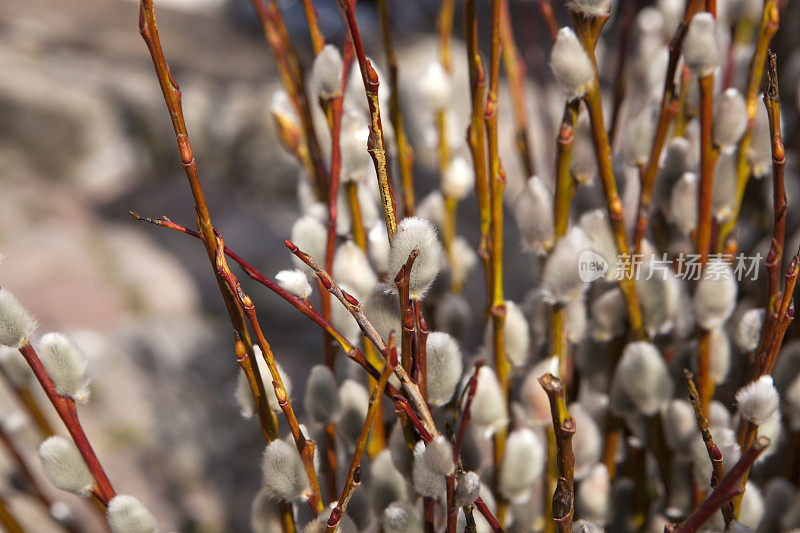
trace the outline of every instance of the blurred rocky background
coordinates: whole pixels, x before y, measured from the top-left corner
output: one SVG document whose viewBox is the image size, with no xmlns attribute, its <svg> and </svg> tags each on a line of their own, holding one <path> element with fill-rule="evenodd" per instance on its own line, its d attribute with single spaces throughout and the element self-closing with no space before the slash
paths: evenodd
<svg viewBox="0 0 800 533">
<path fill-rule="evenodd" d="M 40 319 L 40 333 L 56 330 L 71 334 L 89 354 L 93 379 L 91 402 L 81 408 L 82 420 L 118 492 L 136 494 L 158 517 L 163 531 L 243 531 L 248 529 L 251 500 L 259 488 L 262 441 L 257 422 L 241 419 L 233 397 L 236 374 L 229 324 L 202 245 L 186 236 L 133 221 L 129 209 L 151 217 L 164 215 L 192 227 L 193 205 L 177 156 L 175 141 L 147 51 L 137 32 L 138 6 L 134 0 L 3 0 L 0 4 L 0 261 L 0 284 L 10 289 Z M 162 44 L 182 91 L 185 116 L 213 219 L 231 247 L 269 276 L 292 263 L 282 244 L 296 215 L 296 165 L 279 147 L 268 112 L 270 95 L 280 86 L 274 62 L 247 0 L 156 0 Z M 319 331 L 298 313 L 266 290 L 245 284 L 256 303 L 265 332 L 281 364 L 294 379 L 294 398 L 302 398 L 303 373 L 321 358 Z M 413 92 L 414 73 L 434 57 L 437 1 L 410 0 L 394 8 L 393 21 L 404 67 L 403 86 Z M 546 34 L 532 2 L 513 4 L 522 21 L 521 44 L 533 77 L 546 78 Z M 544 96 L 530 109 L 532 124 L 545 124 L 533 132 L 538 163 L 551 165 L 554 124 L 562 103 Z M 520 300 L 536 266 L 532 258 L 509 253 L 509 298 Z M 287 24 L 308 66 L 309 42 L 300 4 L 290 1 L 283 4 Z M 344 38 L 335 0 L 316 1 L 324 36 L 339 46 Z M 418 156 L 417 186 L 421 196 L 436 185 L 431 148 L 415 144 Z M 369 50 L 380 50 L 380 33 L 372 3 L 359 1 L 360 24 Z M 524 183 L 510 141 L 504 143 L 511 193 Z M 464 227 L 474 226 L 474 198 L 463 209 Z M 466 96 L 464 61 L 455 60 L 457 77 Z M 11 416 L 15 404 L 4 396 L 1 417 Z M 501 117 L 504 134 L 509 140 L 513 121 Z M 508 224 L 509 242 L 517 242 L 512 222 Z M 461 36 L 461 22 L 457 16 L 454 35 Z M 75 498 L 59 493 L 58 497 L 75 504 Z M 475 231 L 464 230 L 475 244 Z M 467 290 L 480 292 L 480 281 Z M 456 41 L 456 58 L 464 57 Z"/>
</svg>

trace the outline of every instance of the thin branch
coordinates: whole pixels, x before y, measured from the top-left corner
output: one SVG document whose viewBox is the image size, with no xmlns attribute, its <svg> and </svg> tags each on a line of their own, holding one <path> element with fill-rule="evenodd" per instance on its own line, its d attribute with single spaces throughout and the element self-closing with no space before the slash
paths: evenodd
<svg viewBox="0 0 800 533">
<path fill-rule="evenodd" d="M 473 372 L 465 390 L 466 396 L 462 410 L 461 418 L 453 447 L 454 460 L 459 460 L 461 448 L 466 435 L 467 429 L 471 419 L 471 406 L 477 390 L 479 369 L 487 363 L 484 359 L 480 359 L 475 363 Z"/>
</svg>

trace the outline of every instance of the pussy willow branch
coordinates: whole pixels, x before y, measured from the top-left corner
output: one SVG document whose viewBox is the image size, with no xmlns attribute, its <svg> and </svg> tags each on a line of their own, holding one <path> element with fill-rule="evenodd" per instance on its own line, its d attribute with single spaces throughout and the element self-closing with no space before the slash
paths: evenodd
<svg viewBox="0 0 800 533">
<path fill-rule="evenodd" d="M 399 79 L 396 53 L 392 39 L 389 13 L 388 0 L 377 0 L 383 39 L 383 45 L 388 67 L 389 83 L 391 92 L 390 97 L 390 119 L 395 130 L 395 136 L 397 145 L 403 208 L 405 217 L 412 216 L 415 210 L 415 198 L 413 178 L 413 150 L 406 135 L 404 121 L 400 105 L 399 90 Z"/>
<path fill-rule="evenodd" d="M 530 147 L 531 140 L 527 123 L 527 112 L 525 92 L 526 70 L 525 63 L 520 54 L 515 42 L 509 9 L 508 0 L 502 0 L 501 7 L 500 32 L 504 70 L 508 81 L 510 94 L 513 106 L 515 123 L 515 143 L 525 177 L 529 177 L 535 174 L 536 170 Z"/>
<path fill-rule="evenodd" d="M 476 0 L 464 0 L 465 36 L 471 96 L 471 121 L 468 131 L 468 139 L 474 167 L 476 192 L 479 214 L 481 239 L 478 251 L 484 265 L 487 304 L 492 301 L 491 266 L 490 257 L 491 203 L 487 168 L 486 143 L 486 133 L 484 121 L 484 100 L 485 78 L 483 64 L 479 53 L 476 8 Z"/>
<path fill-rule="evenodd" d="M 769 439 L 761 436 L 758 441 L 744 451 L 740 459 L 709 496 L 682 525 L 667 525 L 664 533 L 692 533 L 696 531 L 723 505 L 736 495 L 742 492 L 743 488 L 740 484 L 741 479 L 769 444 Z"/>
<path fill-rule="evenodd" d="M 369 399 L 369 405 L 365 420 L 356 442 L 355 449 L 340 497 L 327 522 L 327 533 L 333 533 L 337 530 L 340 520 L 347 508 L 355 483 L 356 477 L 359 476 L 361 460 L 369 438 L 370 430 L 376 418 L 380 412 L 380 398 L 390 377 L 394 373 L 394 368 L 397 364 L 397 354 L 393 333 L 389 340 L 389 349 L 390 357 L 385 360 L 379 379 L 372 387 Z"/>
<path fill-rule="evenodd" d="M 720 480 L 724 477 L 723 458 L 722 453 L 714 442 L 698 391 L 695 385 L 692 374 L 689 370 L 684 369 L 684 374 L 689 394 L 689 399 L 694 411 L 698 428 L 700 432 L 713 468 L 714 475 L 711 480 L 711 487 L 715 489 Z M 723 504 L 721 511 L 725 519 L 726 529 L 733 518 L 733 506 L 729 503 Z"/>
<path fill-rule="evenodd" d="M 453 446 L 454 461 L 460 460 L 460 453 L 463 442 L 464 441 L 471 418 L 471 406 L 477 390 L 478 382 L 478 375 L 481 367 L 485 365 L 486 361 L 482 359 L 475 363 L 473 372 L 468 382 L 465 392 L 465 398 L 460 421 Z"/>
<path fill-rule="evenodd" d="M 325 40 L 320 30 L 318 23 L 316 10 L 313 4 L 312 0 L 302 0 L 302 2 L 309 29 L 312 45 L 315 56 L 320 53 L 325 44 Z"/>
<path fill-rule="evenodd" d="M 575 422 L 567 410 L 564 387 L 562 380 L 548 373 L 539 378 L 539 382 L 549 398 L 553 427 L 555 434 L 557 450 L 558 481 L 552 500 L 552 517 L 559 533 L 571 533 L 574 508 L 574 463 L 575 459 L 572 447 L 572 439 L 576 429 Z"/>
<path fill-rule="evenodd" d="M 413 357 L 412 346 L 415 335 L 416 324 L 409 295 L 410 274 L 414 263 L 419 254 L 418 248 L 411 251 L 406 262 L 400 269 L 394 279 L 398 291 L 399 307 L 401 315 L 402 324 L 401 341 L 401 364 L 407 373 L 412 373 L 414 355 Z"/>
<path fill-rule="evenodd" d="M 559 26 L 555 18 L 550 0 L 539 0 L 538 5 L 543 19 L 548 28 L 549 34 L 553 43 L 556 41 L 559 28 Z"/>
<path fill-rule="evenodd" d="M 423 400 L 427 403 L 427 339 L 429 330 L 423 314 L 421 300 L 417 299 L 412 301 L 413 306 L 416 335 L 416 342 L 417 350 L 416 359 L 417 363 L 415 372 L 412 376 L 418 385 Z"/>
<path fill-rule="evenodd" d="M 42 437 L 48 437 L 54 434 L 52 426 L 33 396 L 31 389 L 28 386 L 18 387 L 9 376 L 4 368 L 0 365 L 0 372 L 8 387 L 11 390 L 36 426 Z"/>
<path fill-rule="evenodd" d="M 696 250 L 701 264 L 705 265 L 710 251 L 712 223 L 712 200 L 714 173 L 717 156 L 717 150 L 712 141 L 712 130 L 714 87 L 714 73 L 699 77 L 700 105 L 700 175 L 696 238 Z M 704 386 L 703 378 L 701 374 L 701 392 Z"/>
<path fill-rule="evenodd" d="M 327 290 L 337 297 L 360 326 L 362 332 L 378 349 L 385 361 L 390 355 L 388 347 L 375 328 L 364 314 L 360 304 L 356 298 L 341 289 L 326 270 L 322 268 L 307 254 L 301 250 L 288 239 L 285 244 L 292 253 L 313 269 Z M 434 436 L 439 434 L 429 410 L 417 386 L 411 379 L 401 364 L 395 367 L 395 374 L 398 378 L 407 398 L 413 406 L 426 429 Z"/>
<path fill-rule="evenodd" d="M 652 147 L 643 175 L 635 228 L 634 243 L 634 253 L 639 254 L 642 250 L 642 242 L 646 234 L 649 218 L 649 210 L 661 155 L 664 146 L 668 136 L 670 124 L 680 108 L 679 91 L 675 80 L 683 42 L 690 20 L 699 8 L 700 0 L 688 0 L 683 19 L 677 27 L 669 44 L 669 54 L 664 89 L 661 101 L 658 121 Z"/>
<path fill-rule="evenodd" d="M 270 372 L 275 393 L 279 405 L 284 414 L 296 445 L 298 451 L 303 459 L 308 477 L 311 490 L 309 497 L 309 504 L 315 516 L 322 511 L 323 507 L 319 485 L 313 460 L 314 441 L 306 438 L 300 427 L 292 406 L 288 398 L 282 378 L 275 362 L 271 347 L 264 336 L 255 311 L 255 306 L 249 297 L 242 289 L 235 276 L 230 270 L 225 259 L 223 238 L 218 233 L 217 239 L 216 267 L 220 275 L 227 283 L 232 293 L 236 295 L 243 309 L 248 322 L 254 333 L 257 343 L 261 350 L 263 358 Z"/>
<path fill-rule="evenodd" d="M 262 26 L 265 38 L 272 49 L 283 84 L 301 122 L 305 139 L 308 149 L 308 160 L 304 166 L 309 178 L 313 181 L 318 198 L 323 202 L 327 196 L 327 179 L 322 159 L 322 153 L 313 125 L 310 107 L 306 92 L 305 79 L 302 67 L 290 40 L 278 6 L 276 0 L 269 0 L 269 4 L 265 4 L 265 0 L 251 0 Z"/>
<path fill-rule="evenodd" d="M 612 146 L 614 145 L 619 129 L 619 120 L 621 108 L 625 97 L 627 86 L 627 61 L 630 42 L 631 30 L 633 25 L 633 21 L 641 3 L 637 0 L 631 0 L 625 2 L 619 23 L 619 39 L 616 62 L 616 70 L 614 76 L 613 103 L 608 135 Z"/>
<path fill-rule="evenodd" d="M 785 333 L 794 318 L 794 303 L 793 294 L 794 290 L 800 270 L 800 250 L 799 250 L 792 259 L 785 275 L 784 289 L 777 315 L 774 321 L 767 350 L 761 356 L 758 361 L 761 375 L 766 375 L 771 374 L 778 357 Z"/>
<path fill-rule="evenodd" d="M 623 207 L 618 193 L 611 160 L 611 152 L 603 114 L 597 66 L 595 55 L 595 48 L 600 31 L 607 20 L 609 15 L 588 19 L 580 15 L 573 14 L 573 20 L 579 37 L 594 67 L 594 80 L 584 97 L 591 124 L 593 144 L 602 185 L 606 199 L 608 213 L 618 253 L 625 258 L 630 256 L 626 234 Z M 625 261 L 625 270 L 619 284 L 624 296 L 631 330 L 635 338 L 644 340 L 645 336 L 642 318 L 632 272 L 632 262 Z"/>
<path fill-rule="evenodd" d="M 751 174 L 751 166 L 750 155 L 753 129 L 758 106 L 757 97 L 760 90 L 769 45 L 779 26 L 779 9 L 778 0 L 765 0 L 759 27 L 756 47 L 749 65 L 747 90 L 745 96 L 747 119 L 747 126 L 744 134 L 738 143 L 736 164 L 737 172 L 737 180 L 736 199 L 733 213 L 729 220 L 720 227 L 717 243 L 717 252 L 723 251 L 730 233 L 737 223 L 746 186 Z"/>
<path fill-rule="evenodd" d="M 116 494 L 109 479 L 91 445 L 82 427 L 78 417 L 75 401 L 71 397 L 60 396 L 56 391 L 53 383 L 30 342 L 19 347 L 19 352 L 25 359 L 73 440 L 95 481 L 95 486 L 92 493 L 105 507 Z"/>
<path fill-rule="evenodd" d="M 390 242 L 396 230 L 397 221 L 395 199 L 391 184 L 391 179 L 384 142 L 384 137 L 380 113 L 378 93 L 380 84 L 377 73 L 366 56 L 356 19 L 355 6 L 354 0 L 339 0 L 339 5 L 342 11 L 353 42 L 367 98 L 370 115 L 370 136 L 368 142 L 368 150 L 373 160 L 377 175 L 382 207 L 387 231 Z"/>
<path fill-rule="evenodd" d="M 278 433 L 276 428 L 271 425 L 271 417 L 267 416 L 269 409 L 263 384 L 261 379 L 252 344 L 245 322 L 243 310 L 216 269 L 216 237 L 198 173 L 195 159 L 191 147 L 182 111 L 180 88 L 172 76 L 163 53 L 158 32 L 153 4 L 153 0 L 141 0 L 139 18 L 139 31 L 149 50 L 156 73 L 175 133 L 182 165 L 191 189 L 197 217 L 198 236 L 204 245 L 236 336 L 244 345 L 253 375 L 249 382 L 261 425 L 267 441 L 271 441 L 271 435 Z"/>
<path fill-rule="evenodd" d="M 454 13 L 454 0 L 442 0 L 437 22 L 437 29 L 439 41 L 439 60 L 447 76 L 452 77 L 452 48 L 451 44 Z M 442 238 L 447 259 L 452 273 L 455 264 L 458 259 L 455 255 L 454 243 L 456 236 L 456 221 L 458 200 L 445 194 L 444 198 L 445 206 Z M 449 151 L 448 119 L 447 107 L 435 110 L 435 119 L 437 127 L 438 146 L 439 180 L 443 180 L 451 159 Z M 459 280 L 451 278 L 451 292 L 458 293 L 461 289 Z"/>
</svg>

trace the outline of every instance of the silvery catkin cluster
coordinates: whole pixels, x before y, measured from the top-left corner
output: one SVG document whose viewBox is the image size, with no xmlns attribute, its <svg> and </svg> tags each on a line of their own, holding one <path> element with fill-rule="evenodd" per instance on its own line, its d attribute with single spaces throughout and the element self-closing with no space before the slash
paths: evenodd
<svg viewBox="0 0 800 533">
<path fill-rule="evenodd" d="M 211 215 L 214 202 L 204 196 L 176 84 L 161 48 L 152 0 L 142 0 L 139 24 L 168 108 L 197 216 L 196 230 L 166 219 L 135 218 L 197 239 L 206 251 L 235 335 L 231 361 L 241 368 L 234 395 L 245 423 L 258 423 L 265 438 L 264 452 L 251 463 L 261 470 L 262 490 L 251 497 L 253 532 L 589 532 L 798 531 L 800 523 L 800 343 L 794 326 L 793 292 L 800 268 L 800 219 L 789 207 L 800 186 L 783 130 L 797 127 L 797 103 L 779 92 L 793 88 L 779 79 L 800 54 L 775 55 L 769 46 L 789 3 L 778 0 L 658 0 L 652 3 L 599 0 L 539 1 L 534 8 L 548 71 L 526 72 L 515 34 L 529 30 L 513 16 L 517 1 L 442 0 L 437 21 L 437 48 L 409 83 L 398 64 L 392 22 L 404 5 L 377 1 L 379 36 L 360 31 L 354 0 L 339 0 L 347 41 L 325 42 L 311 0 L 304 0 L 314 57 L 304 57 L 289 39 L 278 3 L 253 0 L 284 84 L 269 106 L 278 140 L 297 166 L 297 219 L 285 229 L 285 270 L 263 274 L 227 246 Z M 156 531 L 155 518 L 136 497 L 116 494 L 78 421 L 76 403 L 88 401 L 90 368 L 80 350 L 61 333 L 34 336 L 36 321 L 8 290 L 0 288 L 0 336 L 3 374 L 14 390 L 27 390 L 38 379 L 70 435 L 44 438 L 39 448 L 44 474 L 59 488 L 98 500 L 114 533 Z M 290 380 L 249 293 L 266 288 L 282 298 L 324 336 L 312 365 Z"/>
</svg>

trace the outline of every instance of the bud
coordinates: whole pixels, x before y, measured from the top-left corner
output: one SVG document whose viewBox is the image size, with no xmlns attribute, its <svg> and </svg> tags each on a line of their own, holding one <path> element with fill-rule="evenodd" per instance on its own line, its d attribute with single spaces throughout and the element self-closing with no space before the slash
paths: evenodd
<svg viewBox="0 0 800 533">
<path fill-rule="evenodd" d="M 84 353 L 73 343 L 63 335 L 59 333 L 48 333 L 41 337 L 39 355 L 47 373 L 53 382 L 57 393 L 61 396 L 69 397 L 77 401 L 85 401 L 89 396 L 88 386 L 90 381 L 87 375 L 88 362 Z"/>
<path fill-rule="evenodd" d="M 367 148 L 369 133 L 367 122 L 362 113 L 350 110 L 342 115 L 340 138 L 341 176 L 343 181 L 359 181 L 364 179 L 371 158 Z"/>
<path fill-rule="evenodd" d="M 385 449 L 378 453 L 372 461 L 370 469 L 370 479 L 369 490 L 372 506 L 376 513 L 380 513 L 394 502 L 404 500 L 407 493 L 407 484 L 405 479 L 401 473 L 395 467 L 389 450 Z"/>
<path fill-rule="evenodd" d="M 696 174 L 687 171 L 676 183 L 672 191 L 670 199 L 670 213 L 672 221 L 681 233 L 687 235 L 694 231 L 697 225 L 698 182 Z"/>
<path fill-rule="evenodd" d="M 583 96 L 591 86 L 594 81 L 595 72 L 592 62 L 572 29 L 568 27 L 563 27 L 559 31 L 550 55 L 550 67 L 558 84 L 571 100 Z M 569 5 L 574 6 L 582 4 L 595 4 L 593 0 L 577 0 Z M 609 4 L 608 0 L 600 3 Z"/>
<path fill-rule="evenodd" d="M 371 294 L 373 289 L 377 283 L 377 279 L 370 266 L 366 256 L 361 248 L 352 241 L 348 241 L 340 245 L 336 250 L 333 262 L 333 276 L 337 283 L 351 287 L 355 291 L 353 295 L 359 298 L 364 298 Z"/>
<path fill-rule="evenodd" d="M 308 485 L 307 474 L 302 460 L 296 447 L 281 439 L 276 439 L 267 445 L 264 454 L 262 466 L 264 485 L 279 498 L 286 501 L 292 501 L 300 498 L 306 490 Z"/>
<path fill-rule="evenodd" d="M 313 421 L 325 425 L 336 422 L 341 413 L 341 405 L 339 397 L 337 384 L 334 375 L 328 367 L 323 365 L 315 365 L 310 370 L 306 387 L 304 399 L 304 409 Z"/>
<path fill-rule="evenodd" d="M 341 95 L 342 78 L 343 70 L 343 63 L 341 55 L 338 49 L 334 45 L 326 44 L 314 60 L 311 75 L 311 86 L 316 89 L 317 96 L 321 99 L 328 100 L 333 99 Z"/>
<path fill-rule="evenodd" d="M 760 341 L 762 327 L 765 319 L 766 313 L 765 309 L 761 308 L 755 308 L 747 311 L 742 315 L 735 332 L 734 341 L 738 349 L 742 352 L 747 353 L 756 349 Z"/>
<path fill-rule="evenodd" d="M 476 391 L 471 408 L 472 420 L 474 424 L 494 430 L 506 423 L 508 418 L 508 414 L 504 397 L 495 373 L 489 366 L 482 366 L 478 372 L 477 384 Z"/>
<path fill-rule="evenodd" d="M 712 139 L 715 144 L 721 146 L 729 146 L 737 144 L 747 128 L 747 117 L 745 101 L 742 96 L 736 88 L 731 87 L 725 90 L 716 100 L 713 118 L 712 129 Z"/>
<path fill-rule="evenodd" d="M 275 278 L 279 286 L 296 297 L 303 299 L 307 299 L 312 292 L 312 288 L 304 272 L 298 269 L 291 270 L 283 270 L 277 273 Z"/>
<path fill-rule="evenodd" d="M 574 227 L 563 237 L 557 241 L 553 251 L 545 263 L 542 279 L 542 289 L 546 300 L 551 303 L 565 303 L 580 298 L 587 288 L 587 284 L 581 280 L 579 272 L 579 256 L 589 248 L 585 234 L 580 228 Z"/>
<path fill-rule="evenodd" d="M 17 388 L 23 388 L 28 386 L 33 376 L 29 366 L 18 350 L 4 346 L 0 346 L 0 365 L 5 376 L 7 376 L 12 385 Z"/>
<path fill-rule="evenodd" d="M 387 274 L 389 261 L 390 245 L 388 240 L 386 228 L 383 222 L 378 222 L 370 229 L 367 236 L 368 244 L 368 251 L 369 257 L 376 271 L 380 274 Z"/>
<path fill-rule="evenodd" d="M 545 455 L 544 447 L 539 437 L 531 429 L 523 428 L 512 431 L 507 437 L 505 457 L 501 467 L 499 482 L 499 491 L 506 497 L 513 500 L 526 500 L 529 496 L 530 488 L 543 472 Z"/>
<path fill-rule="evenodd" d="M 623 295 L 619 288 L 615 287 L 604 293 L 593 302 L 590 308 L 592 324 L 592 335 L 595 340 L 602 342 L 606 342 L 625 333 L 626 329 L 627 310 Z"/>
<path fill-rule="evenodd" d="M 0 345 L 6 346 L 12 348 L 17 348 L 26 342 L 36 327 L 36 321 L 27 309 L 23 307 L 13 294 L 4 288 L 0 288 Z"/>
<path fill-rule="evenodd" d="M 451 101 L 453 91 L 452 82 L 448 74 L 439 61 L 434 61 L 427 66 L 417 81 L 417 86 L 422 102 L 434 111 L 439 111 L 447 108 Z"/>
<path fill-rule="evenodd" d="M 355 443 L 365 422 L 369 405 L 369 394 L 365 387 L 359 383 L 350 379 L 346 379 L 341 385 L 339 389 L 339 398 L 342 408 L 342 414 L 337 427 L 343 439 L 350 443 Z"/>
<path fill-rule="evenodd" d="M 578 515 L 597 522 L 605 524 L 609 521 L 611 505 L 610 499 L 610 483 L 607 469 L 604 464 L 598 463 L 593 466 L 590 471 L 588 476 L 577 486 L 575 505 L 575 510 Z"/>
<path fill-rule="evenodd" d="M 317 262 L 324 261 L 327 244 L 327 230 L 319 220 L 309 215 L 305 215 L 297 220 L 294 224 L 291 231 L 291 239 L 294 244 Z M 297 268 L 314 275 L 313 270 L 297 257 L 293 255 L 292 258 Z"/>
<path fill-rule="evenodd" d="M 385 533 L 423 533 L 423 527 L 420 519 L 412 505 L 403 501 L 397 501 L 385 508 L 381 520 Z"/>
<path fill-rule="evenodd" d="M 455 339 L 446 333 L 438 332 L 431 332 L 427 339 L 427 400 L 432 405 L 437 406 L 446 404 L 451 398 L 460 380 L 463 369 L 461 352 Z"/>
<path fill-rule="evenodd" d="M 687 67 L 694 76 L 704 77 L 713 73 L 719 61 L 719 54 L 714 17 L 711 13 L 702 12 L 694 15 L 684 39 L 682 53 Z"/>
<path fill-rule="evenodd" d="M 445 197 L 460 201 L 467 197 L 473 188 L 475 179 L 473 167 L 467 161 L 464 157 L 457 156 L 452 159 L 442 175 L 441 188 Z"/>
<path fill-rule="evenodd" d="M 478 263 L 478 258 L 477 254 L 463 237 L 457 235 L 452 244 L 452 262 L 450 265 L 451 276 L 454 283 L 460 286 L 464 284 Z"/>
<path fill-rule="evenodd" d="M 109 502 L 107 510 L 107 520 L 112 533 L 155 533 L 156 529 L 156 522 L 155 518 L 152 514 L 137 498 L 127 495 L 117 495 Z"/>
<path fill-rule="evenodd" d="M 630 342 L 625 348 L 615 371 L 612 386 L 612 408 L 619 406 L 619 395 L 621 394 L 634 405 L 639 412 L 648 416 L 653 415 L 671 396 L 673 385 L 669 376 L 667 367 L 657 348 L 649 342 Z"/>
<path fill-rule="evenodd" d="M 603 440 L 600 431 L 594 419 L 580 403 L 573 401 L 568 410 L 574 421 L 576 430 L 573 436 L 572 446 L 575 459 L 574 468 L 574 476 L 576 480 L 582 479 L 590 474 L 592 467 L 601 459 Z"/>
<path fill-rule="evenodd" d="M 416 217 L 409 217 L 404 219 L 399 223 L 391 244 L 389 263 L 389 277 L 395 276 L 407 261 L 410 254 L 414 249 L 419 249 L 419 254 L 413 264 L 410 275 L 409 284 L 410 294 L 413 299 L 421 299 L 425 294 L 441 268 L 442 249 L 434 226 L 426 220 Z"/>
<path fill-rule="evenodd" d="M 413 452 L 412 477 L 414 488 L 420 495 L 434 498 L 443 497 L 445 493 L 445 481 L 444 476 L 431 470 L 425 458 L 427 448 L 423 442 L 419 441 L 415 446 Z"/>
<path fill-rule="evenodd" d="M 480 477 L 476 472 L 470 471 L 460 476 L 457 480 L 457 483 L 455 491 L 455 503 L 457 507 L 461 507 L 472 504 L 479 496 L 481 486 Z"/>
<path fill-rule="evenodd" d="M 277 412 L 281 409 L 274 389 L 273 380 L 271 373 L 262 355 L 262 352 L 259 346 L 253 345 L 254 353 L 260 375 L 263 383 L 269 407 L 272 411 Z M 245 418 L 251 418 L 255 412 L 255 407 L 253 395 L 247 378 L 242 371 L 238 377 L 237 385 L 235 393 L 235 397 L 239 406 L 241 415 Z M 289 377 L 280 364 L 276 362 L 277 368 L 282 380 L 287 397 L 291 397 L 292 387 L 292 383 Z"/>
<path fill-rule="evenodd" d="M 705 329 L 713 329 L 722 325 L 729 317 L 735 306 L 738 287 L 732 271 L 729 265 L 720 259 L 710 259 L 706 264 L 703 277 L 698 283 L 693 300 L 693 305 L 698 324 Z"/>
<path fill-rule="evenodd" d="M 539 254 L 543 254 L 552 247 L 554 235 L 553 200 L 553 194 L 548 188 L 543 180 L 537 176 L 533 176 L 528 181 L 527 186 L 523 191 L 516 203 L 514 211 L 515 219 L 520 233 L 523 250 Z"/>
<path fill-rule="evenodd" d="M 369 114 L 369 106 L 361 73 L 359 68 L 354 68 L 350 70 L 350 74 L 346 89 L 345 101 L 346 107 L 351 107 L 365 114 Z M 377 75 L 379 86 L 378 92 L 379 106 L 381 110 L 388 110 L 391 91 L 389 84 L 385 82 L 386 78 L 376 64 L 371 58 L 367 57 L 367 60 Z M 388 125 L 388 121 L 384 125 L 384 130 Z"/>
<path fill-rule="evenodd" d="M 693 442 L 698 436 L 697 424 L 694 409 L 688 401 L 680 399 L 672 399 L 663 411 L 662 421 L 664 434 L 667 446 L 678 456 L 685 456 L 689 451 Z"/>
<path fill-rule="evenodd" d="M 93 490 L 95 482 L 78 449 L 72 441 L 60 436 L 52 436 L 41 443 L 38 451 L 46 477 L 59 489 L 81 495 L 87 495 Z"/>
<path fill-rule="evenodd" d="M 779 397 L 778 393 L 773 384 L 772 376 L 761 376 L 761 377 L 741 388 L 736 394 L 736 400 L 739 413 L 744 419 L 756 425 L 760 425 L 766 421 L 777 411 L 779 403 Z"/>
</svg>

